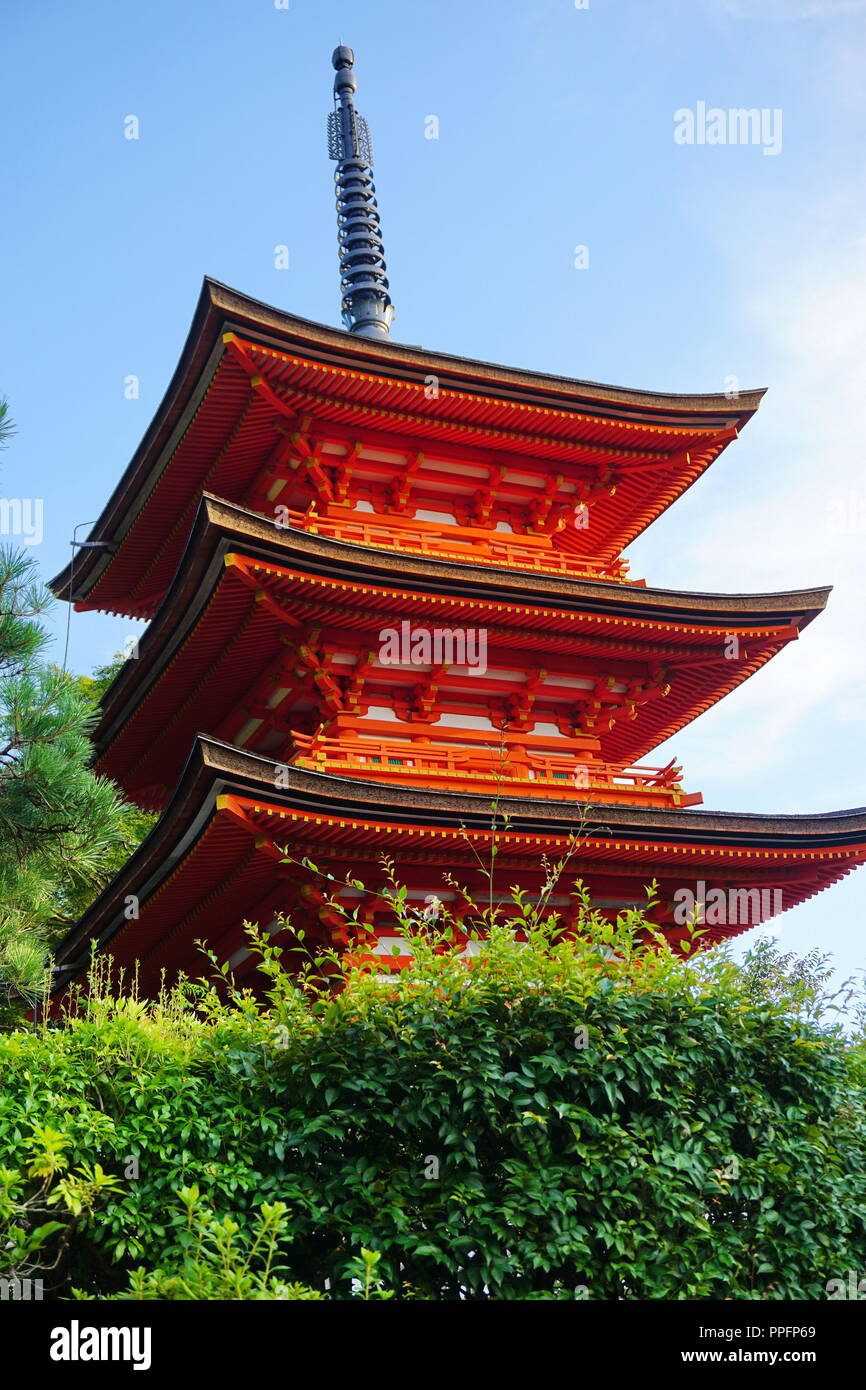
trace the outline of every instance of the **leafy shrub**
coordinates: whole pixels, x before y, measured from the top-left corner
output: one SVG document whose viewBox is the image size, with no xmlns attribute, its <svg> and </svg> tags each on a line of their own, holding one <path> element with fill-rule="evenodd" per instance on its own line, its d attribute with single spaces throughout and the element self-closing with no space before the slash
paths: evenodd
<svg viewBox="0 0 866 1390">
<path fill-rule="evenodd" d="M 496 924 L 468 967 L 436 932 L 416 937 L 414 965 L 393 977 L 357 969 L 337 994 L 318 978 L 322 959 L 297 975 L 283 971 L 278 947 L 259 941 L 267 997 L 188 984 L 150 1005 L 95 990 L 65 1025 L 0 1037 L 0 1158 L 26 1187 L 34 1133 L 47 1117 L 65 1139 L 73 1169 L 100 1164 L 123 1188 L 101 1192 L 92 1217 L 64 1233 L 58 1287 L 121 1297 L 273 1297 L 277 1286 L 302 1285 L 332 1298 L 367 1297 L 604 1299 L 821 1298 L 828 1280 L 866 1266 L 866 1073 L 863 1043 L 827 1021 L 809 977 L 753 963 L 744 970 L 719 951 L 689 960 L 636 945 L 650 926 L 635 912 L 613 926 L 588 913 L 582 936 L 569 942 L 532 923 L 522 945 L 512 924 Z M 177 1215 L 178 1192 L 197 1190 L 195 1222 Z M 59 1236 L 46 1234 L 44 1264 L 54 1262 Z"/>
<path fill-rule="evenodd" d="M 325 1296 L 317 1291 L 281 1278 L 282 1271 L 277 1263 L 280 1240 L 287 1228 L 287 1209 L 283 1203 L 263 1204 L 253 1234 L 247 1238 L 236 1221 L 228 1215 L 219 1218 L 203 1203 L 197 1185 L 179 1190 L 180 1206 L 177 1242 L 182 1257 L 169 1268 L 162 1267 L 149 1271 L 140 1266 L 131 1272 L 128 1289 L 111 1297 L 118 1300 L 249 1301 L 276 1300 L 321 1300 Z M 76 1298 L 93 1297 L 76 1289 Z"/>
</svg>

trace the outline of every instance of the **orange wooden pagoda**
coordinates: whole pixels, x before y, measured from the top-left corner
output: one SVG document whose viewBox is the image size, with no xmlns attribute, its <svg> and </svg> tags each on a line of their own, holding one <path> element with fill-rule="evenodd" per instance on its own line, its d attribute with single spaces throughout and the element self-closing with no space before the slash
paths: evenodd
<svg viewBox="0 0 866 1390">
<path fill-rule="evenodd" d="M 348 943 L 345 921 L 326 901 L 334 885 L 283 861 L 285 853 L 333 873 L 347 910 L 359 905 L 384 954 L 395 944 L 395 917 L 385 895 L 360 897 L 342 882 L 349 873 L 378 891 L 383 853 L 395 857 L 414 904 L 435 894 L 468 929 L 466 897 L 444 882 L 449 872 L 469 897 L 481 891 L 476 853 L 490 838 L 490 802 L 498 786 L 510 817 L 497 860 L 503 901 L 512 883 L 539 889 L 543 853 L 556 858 L 583 817 L 582 847 L 550 904 L 567 923 L 577 914 L 574 878 L 582 878 L 602 911 L 642 903 L 651 880 L 661 885 L 657 921 L 676 940 L 675 893 L 683 886 L 772 889 L 774 907 L 798 904 L 866 859 L 866 811 L 779 817 L 705 813 L 675 767 L 646 765 L 652 750 L 755 672 L 821 612 L 829 591 L 727 596 L 655 590 L 629 575 L 621 551 L 713 462 L 754 413 L 761 395 L 672 397 L 541 376 L 361 337 L 293 318 L 207 280 L 179 367 L 154 421 L 74 567 L 54 580 L 55 593 L 86 608 L 151 619 L 136 656 L 128 660 L 103 700 L 95 766 L 160 818 L 152 834 L 66 938 L 57 959 L 60 989 L 85 966 L 93 941 L 124 965 L 139 962 L 142 988 L 155 989 L 161 969 L 200 972 L 195 940 L 203 937 L 242 974 L 255 966 L 245 951 L 244 919 L 269 927 L 283 911 L 324 942 Z M 743 931 L 752 919 L 708 927 L 708 942 Z"/>
<path fill-rule="evenodd" d="M 514 883 L 535 894 L 579 826 L 579 848 L 548 904 L 566 927 L 577 922 L 579 877 L 602 912 L 645 903 L 649 884 L 659 883 L 655 920 L 674 943 L 684 936 L 683 893 L 736 906 L 705 918 L 710 944 L 806 899 L 866 859 L 866 809 L 811 817 L 715 814 L 697 810 L 702 797 L 683 788 L 679 766 L 647 764 L 653 750 L 758 670 L 822 611 L 829 591 L 726 596 L 657 590 L 631 576 L 622 552 L 711 465 L 751 418 L 763 394 L 672 396 L 563 379 L 424 351 L 390 341 L 391 307 L 366 124 L 354 108 L 353 53 L 340 46 L 328 132 L 336 189 L 345 332 L 300 320 L 206 279 L 184 352 L 158 413 L 92 533 L 53 589 L 76 606 L 150 620 L 144 637 L 103 698 L 95 766 L 159 819 L 152 833 L 64 940 L 57 956 L 57 993 L 85 969 L 94 944 L 123 966 L 137 963 L 142 990 L 155 990 L 162 971 L 200 974 L 199 938 L 243 978 L 256 970 L 244 937 L 244 920 L 276 932 L 284 914 L 312 940 L 352 948 L 356 909 L 375 954 L 408 958 L 384 884 L 382 856 L 392 857 L 418 911 L 434 896 L 468 935 L 491 837 L 491 798 L 500 797 L 496 901 L 508 901 Z"/>
</svg>

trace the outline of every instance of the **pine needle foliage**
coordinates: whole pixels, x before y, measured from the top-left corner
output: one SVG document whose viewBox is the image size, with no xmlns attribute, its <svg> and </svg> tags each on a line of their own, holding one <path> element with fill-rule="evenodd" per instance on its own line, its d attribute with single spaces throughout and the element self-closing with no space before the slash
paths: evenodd
<svg viewBox="0 0 866 1390">
<path fill-rule="evenodd" d="M 6 997 L 34 999 L 43 990 L 48 949 L 72 911 L 91 899 L 128 852 L 128 837 L 124 831 L 124 804 L 113 784 L 90 771 L 92 729 L 98 714 L 93 701 L 66 672 L 44 660 L 49 639 L 42 620 L 54 600 L 38 580 L 33 558 L 5 547 L 0 550 L 0 979 Z"/>
</svg>

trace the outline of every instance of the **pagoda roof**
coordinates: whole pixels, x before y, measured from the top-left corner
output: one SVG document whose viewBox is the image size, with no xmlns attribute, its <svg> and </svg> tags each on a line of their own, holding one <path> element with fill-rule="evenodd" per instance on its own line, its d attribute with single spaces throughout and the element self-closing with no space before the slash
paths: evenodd
<svg viewBox="0 0 866 1390">
<path fill-rule="evenodd" d="M 148 430 L 88 539 L 101 545 L 83 549 L 51 585 L 57 595 L 86 608 L 98 608 L 136 617 L 152 617 L 171 581 L 193 521 L 201 492 L 206 490 L 239 502 L 284 438 L 286 416 L 302 416 L 326 430 L 391 438 L 492 459 L 519 456 L 551 472 L 616 479 L 616 493 L 593 502 L 592 535 L 576 529 L 557 543 L 570 550 L 612 559 L 695 480 L 757 410 L 763 390 L 741 391 L 734 400 L 722 394 L 681 395 L 620 388 L 495 365 L 392 342 L 368 339 L 289 315 L 206 278 L 180 362 Z M 435 398 L 428 400 L 430 379 L 437 381 Z"/>
<path fill-rule="evenodd" d="M 179 569 L 158 613 L 140 641 L 137 657 L 125 664 L 103 697 L 101 719 L 95 734 L 98 770 L 120 781 L 130 795 L 140 795 L 141 777 L 166 789 L 143 804 L 161 807 L 179 774 L 194 734 L 202 728 L 215 733 L 301 621 L 352 628 L 368 645 L 383 627 L 411 613 L 430 628 L 468 624 L 488 628 L 490 644 L 538 652 L 545 665 L 553 653 L 663 662 L 673 681 L 669 696 L 642 705 L 636 718 L 618 723 L 601 741 L 605 759 L 625 765 L 643 756 L 745 680 L 803 629 L 825 606 L 829 589 L 765 595 L 721 595 L 660 590 L 544 575 L 490 570 L 467 563 L 401 555 L 397 576 L 394 555 L 282 527 L 260 515 L 204 495 Z M 723 643 L 731 633 L 743 644 L 739 660 L 725 660 Z"/>
<path fill-rule="evenodd" d="M 107 947 L 117 964 L 140 964 L 143 992 L 158 989 L 160 970 L 202 973 L 194 942 L 202 937 L 225 952 L 243 942 L 243 921 L 269 922 L 285 895 L 287 879 L 298 880 L 298 868 L 282 864 L 283 848 L 290 841 L 301 853 L 327 857 L 348 850 L 353 865 L 386 852 L 397 858 L 398 876 L 404 860 L 455 868 L 470 842 L 489 840 L 491 811 L 488 797 L 357 781 L 280 765 L 213 739 L 197 738 L 167 811 L 117 876 L 68 933 L 55 954 L 60 990 L 87 966 L 91 946 Z M 815 815 L 770 815 L 626 808 L 619 805 L 588 805 L 577 828 L 574 804 L 503 797 L 499 808 L 509 827 L 497 836 L 501 866 L 538 865 L 540 854 L 557 855 L 579 829 L 581 848 L 568 870 L 570 880 L 605 866 L 640 883 L 655 876 L 694 887 L 697 878 L 738 883 L 779 883 L 786 908 L 802 902 L 866 860 L 866 808 Z M 706 943 L 746 928 L 727 927 L 708 931 Z M 129 921 L 126 909 L 131 896 L 138 900 L 140 917 Z"/>
</svg>

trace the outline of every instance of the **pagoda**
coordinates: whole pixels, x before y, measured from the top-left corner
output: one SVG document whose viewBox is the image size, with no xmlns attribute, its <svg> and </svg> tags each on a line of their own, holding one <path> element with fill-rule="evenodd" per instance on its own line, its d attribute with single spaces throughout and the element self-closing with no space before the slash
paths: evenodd
<svg viewBox="0 0 866 1390">
<path fill-rule="evenodd" d="M 705 812 L 676 765 L 648 765 L 653 750 L 758 671 L 822 612 L 829 590 L 726 596 L 655 589 L 631 575 L 622 551 L 696 481 L 748 424 L 763 394 L 684 396 L 616 388 L 425 351 L 391 340 L 391 303 L 366 123 L 355 109 L 352 50 L 339 47 L 328 138 L 336 179 L 344 331 L 299 319 L 206 279 L 179 365 L 153 421 L 91 534 L 52 589 L 74 605 L 150 621 L 143 637 L 102 700 L 94 766 L 159 818 L 151 834 L 63 940 L 56 957 L 56 997 L 86 969 L 94 946 L 137 974 L 145 995 L 181 972 L 201 974 L 200 939 L 247 984 L 256 978 L 243 924 L 353 950 L 360 919 L 367 950 L 404 964 L 412 946 L 397 926 L 382 859 L 391 857 L 416 909 L 437 898 L 472 950 L 473 899 L 488 895 L 481 868 L 497 835 L 495 902 L 507 904 L 514 883 L 537 896 L 549 861 L 574 854 L 547 904 L 567 929 L 579 921 L 580 881 L 603 913 L 645 904 L 648 884 L 658 884 L 652 919 L 675 946 L 691 931 L 676 908 L 685 893 L 737 902 L 741 911 L 706 917 L 705 944 L 719 941 L 807 899 L 866 859 L 866 810 L 778 816 Z"/>
</svg>

